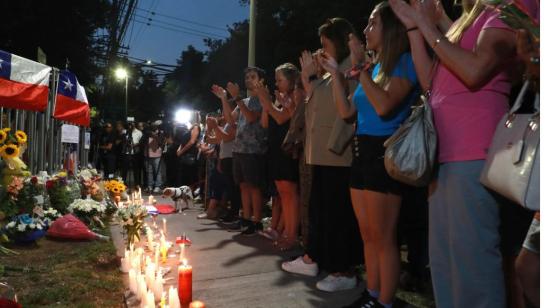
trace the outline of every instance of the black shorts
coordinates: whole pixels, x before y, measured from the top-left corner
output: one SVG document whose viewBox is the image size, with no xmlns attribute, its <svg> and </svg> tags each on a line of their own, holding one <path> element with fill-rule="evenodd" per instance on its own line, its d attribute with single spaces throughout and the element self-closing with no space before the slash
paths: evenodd
<svg viewBox="0 0 550 308">
<path fill-rule="evenodd" d="M 271 153 L 267 155 L 268 163 L 268 170 L 269 180 L 274 181 L 286 181 L 297 182 L 299 177 L 298 161 L 290 157 L 282 151 L 273 151 L 276 153 Z"/>
<path fill-rule="evenodd" d="M 352 144 L 353 158 L 351 172 L 350 187 L 354 189 L 367 190 L 385 193 L 389 193 L 401 196 L 410 186 L 393 179 L 388 174 L 384 165 L 385 148 L 383 144 L 390 136 L 355 135 L 353 139 Z"/>
<path fill-rule="evenodd" d="M 245 183 L 250 184 L 264 190 L 266 184 L 265 157 L 261 154 L 253 154 L 233 153 L 233 174 L 234 180 L 236 184 Z"/>
</svg>

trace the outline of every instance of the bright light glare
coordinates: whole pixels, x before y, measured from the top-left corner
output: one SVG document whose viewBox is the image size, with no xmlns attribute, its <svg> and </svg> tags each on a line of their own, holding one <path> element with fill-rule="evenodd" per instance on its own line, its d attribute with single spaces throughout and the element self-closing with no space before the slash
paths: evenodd
<svg viewBox="0 0 550 308">
<path fill-rule="evenodd" d="M 117 68 L 115 71 L 115 75 L 117 79 L 122 80 L 128 77 L 128 73 L 126 69 L 122 68 Z"/>
<path fill-rule="evenodd" d="M 181 124 L 186 124 L 190 122 L 192 116 L 192 112 L 189 110 L 183 109 L 179 109 L 181 110 L 177 110 L 175 114 L 175 122 Z"/>
</svg>

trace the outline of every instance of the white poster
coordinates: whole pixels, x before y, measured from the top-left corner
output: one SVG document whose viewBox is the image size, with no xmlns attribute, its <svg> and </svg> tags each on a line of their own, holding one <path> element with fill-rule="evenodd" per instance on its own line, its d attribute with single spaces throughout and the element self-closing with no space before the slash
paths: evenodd
<svg viewBox="0 0 550 308">
<path fill-rule="evenodd" d="M 62 133 L 61 137 L 61 141 L 64 143 L 74 143 L 78 144 L 79 142 L 79 127 L 77 126 L 65 124 L 62 127 L 61 133 Z"/>
<path fill-rule="evenodd" d="M 90 139 L 91 137 L 90 132 L 85 132 L 84 139 L 84 149 L 89 150 L 90 148 L 91 143 L 91 139 Z"/>
</svg>

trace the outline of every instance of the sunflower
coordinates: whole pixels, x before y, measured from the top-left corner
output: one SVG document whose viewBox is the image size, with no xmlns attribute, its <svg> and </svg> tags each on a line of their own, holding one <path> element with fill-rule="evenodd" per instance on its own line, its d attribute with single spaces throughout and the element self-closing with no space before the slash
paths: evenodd
<svg viewBox="0 0 550 308">
<path fill-rule="evenodd" d="M 114 187 L 113 189 L 112 187 L 112 192 L 116 194 L 120 193 L 121 192 L 119 188 L 120 187 Z"/>
<path fill-rule="evenodd" d="M 117 187 L 120 191 L 124 191 L 126 190 L 126 186 L 122 183 L 118 183 Z"/>
<path fill-rule="evenodd" d="M 16 145 L 11 144 L 9 145 L 5 145 L 0 148 L 0 155 L 5 159 L 9 158 L 13 158 L 18 157 L 19 153 L 19 147 Z"/>
<path fill-rule="evenodd" d="M 112 185 L 113 184 L 109 181 L 105 182 L 104 186 L 107 191 L 111 191 Z"/>
<path fill-rule="evenodd" d="M 11 128 L 7 127 L 5 128 L 2 129 L 2 131 L 6 132 L 4 133 L 9 133 L 11 130 Z"/>
<path fill-rule="evenodd" d="M 24 131 L 18 130 L 15 134 L 16 139 L 19 144 L 23 144 L 27 142 L 27 135 Z"/>
<path fill-rule="evenodd" d="M 0 144 L 4 144 L 8 137 L 7 131 L 6 133 L 4 130 L 0 130 Z"/>
</svg>

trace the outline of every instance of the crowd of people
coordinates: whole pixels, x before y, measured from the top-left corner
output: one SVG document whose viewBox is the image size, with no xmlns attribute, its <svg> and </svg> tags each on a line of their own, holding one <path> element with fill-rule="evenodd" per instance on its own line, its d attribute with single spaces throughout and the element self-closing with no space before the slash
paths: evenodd
<svg viewBox="0 0 550 308">
<path fill-rule="evenodd" d="M 417 281 L 431 280 L 437 307 L 522 307 L 539 305 L 538 225 L 541 218 L 486 189 L 478 180 L 497 124 L 507 112 L 520 71 L 528 67 L 529 78 L 538 78 L 538 47 L 533 47 L 524 32 L 512 29 L 498 18 L 498 12 L 486 7 L 480 0 L 462 0 L 462 16 L 452 22 L 437 0 L 410 1 L 390 0 L 375 7 L 363 32 L 365 42 L 345 18 L 331 18 L 318 28 L 321 50 L 303 52 L 298 64 L 284 63 L 275 69 L 275 90 L 268 88 L 265 70 L 257 67 L 245 68 L 244 82 L 248 96 L 232 81 L 225 86 L 213 85 L 212 91 L 220 100 L 223 114 L 207 116 L 203 139 L 199 125 L 195 124 L 160 142 L 157 126 L 148 131 L 130 126 L 123 140 L 105 138 L 100 142 L 105 166 L 109 171 L 116 164 L 115 147 L 120 146 L 120 165 L 129 170 L 126 161 L 147 161 L 147 188 L 156 193 L 163 184 L 155 175 L 159 168 L 159 158 L 178 160 L 178 169 L 167 168 L 167 179 L 174 183 L 192 183 L 195 172 L 186 161 L 200 152 L 208 157 L 210 203 L 201 218 L 219 219 L 231 230 L 250 236 L 260 234 L 272 240 L 275 247 L 283 251 L 302 246 L 305 254 L 282 264 L 283 271 L 311 276 L 327 273 L 315 286 L 320 290 L 332 292 L 354 288 L 358 285 L 355 268 L 363 263 L 365 267 L 365 290 L 349 307 L 392 307 L 397 289 L 407 276 Z M 438 139 L 438 163 L 432 186 L 413 187 L 391 178 L 384 165 L 385 142 L 408 117 L 420 94 L 429 92 Z M 271 205 L 271 227 L 263 229 L 262 220 L 267 199 Z M 401 270 L 400 246 L 404 242 L 408 247 L 408 268 Z M 526 1 L 534 17 L 538 18 L 539 1 Z"/>
<path fill-rule="evenodd" d="M 138 123 L 117 121 L 114 128 L 112 123 L 108 122 L 103 125 L 103 131 L 99 132 L 95 141 L 93 160 L 107 178 L 120 177 L 132 187 L 144 187 L 146 192 L 158 194 L 162 192 L 163 187 L 178 187 L 184 185 L 192 187 L 198 187 L 200 183 L 199 178 L 201 174 L 198 170 L 199 154 L 197 145 L 201 132 L 200 117 L 198 113 L 194 113 L 192 119 L 185 123 L 164 123 L 159 120 L 149 123 L 140 122 Z"/>
</svg>

